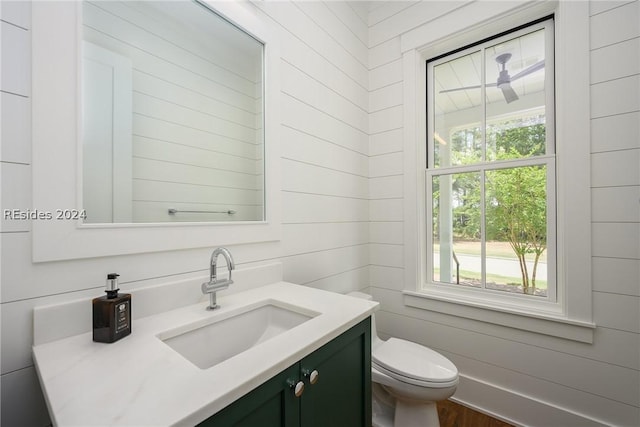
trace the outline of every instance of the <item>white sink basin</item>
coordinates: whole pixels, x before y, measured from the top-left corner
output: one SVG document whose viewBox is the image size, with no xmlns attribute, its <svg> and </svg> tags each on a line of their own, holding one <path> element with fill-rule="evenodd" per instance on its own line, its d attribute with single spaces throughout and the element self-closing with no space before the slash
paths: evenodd
<svg viewBox="0 0 640 427">
<path fill-rule="evenodd" d="M 270 339 L 297 326 L 318 315 L 319 313 L 299 307 L 281 303 L 273 300 L 269 300 L 241 308 L 237 310 L 197 322 L 159 334 L 158 338 L 195 365 L 202 369 L 206 369 Z"/>
</svg>

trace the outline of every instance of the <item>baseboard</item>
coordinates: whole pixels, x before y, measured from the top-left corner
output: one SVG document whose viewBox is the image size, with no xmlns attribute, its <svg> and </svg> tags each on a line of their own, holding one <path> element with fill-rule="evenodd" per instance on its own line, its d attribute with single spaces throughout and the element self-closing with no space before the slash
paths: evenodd
<svg viewBox="0 0 640 427">
<path fill-rule="evenodd" d="M 457 391 L 450 400 L 492 417 L 517 426 L 573 427 L 600 427 L 608 425 L 592 418 L 526 395 L 468 376 L 460 375 L 460 381 Z"/>
</svg>

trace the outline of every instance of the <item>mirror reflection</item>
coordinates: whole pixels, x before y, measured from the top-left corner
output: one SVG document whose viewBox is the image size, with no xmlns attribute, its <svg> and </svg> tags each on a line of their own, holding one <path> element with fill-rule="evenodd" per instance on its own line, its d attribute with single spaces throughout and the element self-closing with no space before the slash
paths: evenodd
<svg viewBox="0 0 640 427">
<path fill-rule="evenodd" d="M 221 221 L 262 221 L 264 216 L 263 44 L 201 4 L 189 1 L 85 1 L 82 5 L 83 27 L 82 88 L 82 203 L 87 215 L 86 223 L 143 223 Z"/>
</svg>

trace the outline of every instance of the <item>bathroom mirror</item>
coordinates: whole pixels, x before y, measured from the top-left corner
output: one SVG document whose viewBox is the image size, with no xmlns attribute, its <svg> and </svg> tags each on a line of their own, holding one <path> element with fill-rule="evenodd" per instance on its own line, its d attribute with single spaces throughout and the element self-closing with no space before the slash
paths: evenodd
<svg viewBox="0 0 640 427">
<path fill-rule="evenodd" d="M 213 11 L 202 2 L 184 1 L 87 1 L 82 2 L 81 131 L 81 198 L 84 220 L 86 224 L 245 221 L 263 221 L 265 217 L 263 43 Z"/>
<path fill-rule="evenodd" d="M 281 238 L 280 105 L 280 29 L 250 2 L 202 0 L 198 3 L 186 1 L 98 2 L 42 1 L 32 3 L 32 182 L 33 208 L 46 219 L 32 222 L 32 260 L 38 262 L 117 256 L 277 241 Z M 100 202 L 104 199 L 87 193 L 85 164 L 91 156 L 83 141 L 91 132 L 87 113 L 84 75 L 85 53 L 90 50 L 110 57 L 107 68 L 95 65 L 115 81 L 121 74 L 114 69 L 129 69 L 130 89 L 122 91 L 95 83 L 92 90 L 111 92 L 113 100 L 90 107 L 108 113 L 104 117 L 92 112 L 99 128 L 93 132 L 102 137 L 104 132 L 129 141 L 130 148 L 94 153 L 91 166 L 107 187 L 94 189 L 129 201 L 132 205 L 107 203 L 94 211 L 103 216 L 94 219 L 87 204 L 92 196 Z M 228 109 L 231 98 L 219 99 L 222 93 L 230 95 L 241 91 L 229 82 L 218 83 L 207 91 L 194 83 L 212 83 L 213 69 L 244 83 L 244 99 L 253 99 L 242 108 Z M 188 164 L 196 179 L 170 197 L 166 195 L 180 184 L 176 170 Z M 204 134 L 230 149 L 244 148 L 245 154 L 222 153 L 225 157 L 212 157 L 223 149 L 200 146 Z M 139 200 L 158 207 L 153 214 L 139 220 L 134 206 Z M 192 150 L 189 154 L 172 151 L 180 147 L 173 129 L 188 129 L 183 145 Z M 136 168 L 144 157 L 146 172 L 158 165 L 154 179 L 140 179 L 142 172 Z M 88 36 L 89 9 L 110 23 L 106 25 L 93 18 L 92 38 Z M 169 215 L 169 209 L 202 211 L 205 206 L 225 213 L 178 212 Z M 255 74 L 241 74 L 230 70 L 253 63 Z M 142 43 L 153 38 L 163 47 L 144 51 Z M 152 64 L 143 70 L 134 56 L 143 55 Z M 156 185 L 141 198 L 140 183 Z M 171 108 L 151 113 L 150 105 L 164 104 Z M 184 55 L 164 62 L 163 57 L 178 52 Z M 250 81 L 254 83 L 254 97 L 247 96 Z M 246 132 L 242 137 L 228 133 L 232 129 Z M 157 152 L 149 149 L 156 141 L 163 149 Z M 206 66 L 206 73 L 187 60 Z M 226 64 L 215 62 L 226 54 Z M 243 162 L 242 170 L 231 158 Z M 87 219 L 82 219 L 82 210 L 87 209 Z M 177 78 L 189 72 L 190 79 Z M 163 89 L 152 93 L 155 84 Z M 255 125 L 246 124 L 253 116 Z M 125 19 L 116 17 L 127 11 Z M 70 213 L 59 218 L 57 212 Z M 245 136 L 256 134 L 254 141 Z"/>
</svg>

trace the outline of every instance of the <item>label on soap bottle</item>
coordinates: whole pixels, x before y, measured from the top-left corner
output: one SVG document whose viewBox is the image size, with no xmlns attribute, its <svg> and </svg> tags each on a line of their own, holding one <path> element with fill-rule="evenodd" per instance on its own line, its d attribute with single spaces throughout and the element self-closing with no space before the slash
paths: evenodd
<svg viewBox="0 0 640 427">
<path fill-rule="evenodd" d="M 116 327 L 115 332 L 118 333 L 125 330 L 129 327 L 129 301 L 125 301 L 115 305 L 115 311 Z"/>
</svg>

